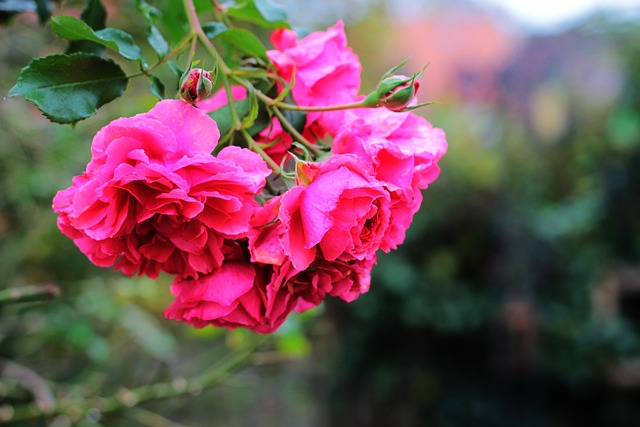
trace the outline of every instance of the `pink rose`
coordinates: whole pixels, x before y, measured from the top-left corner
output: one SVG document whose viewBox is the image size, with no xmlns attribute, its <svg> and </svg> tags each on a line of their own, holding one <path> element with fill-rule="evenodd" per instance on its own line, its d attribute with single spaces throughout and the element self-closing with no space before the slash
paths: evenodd
<svg viewBox="0 0 640 427">
<path fill-rule="evenodd" d="M 210 154 L 219 136 L 215 122 L 195 108 L 181 101 L 160 101 L 149 113 L 116 120 L 97 133 L 92 145 L 92 158 L 85 173 L 75 178 L 71 187 L 58 193 L 53 202 L 53 210 L 59 214 L 58 226 L 95 264 L 101 266 L 114 265 L 128 275 L 139 273 L 154 278 L 162 271 L 183 276 L 205 274 L 220 266 L 230 243 L 226 240 L 245 236 L 249 230 L 249 221 L 257 203 L 253 197 L 261 191 L 270 170 L 256 153 L 235 147 L 223 148 L 216 158 Z"/>
<path fill-rule="evenodd" d="M 371 279 L 371 270 L 376 261 L 376 256 L 368 259 L 347 261 L 336 260 L 332 262 L 324 260 L 317 260 L 307 269 L 291 277 L 287 282 L 288 287 L 297 291 L 298 298 L 294 311 L 301 312 L 318 306 L 326 295 L 338 297 L 347 302 L 351 302 L 369 290 Z"/>
<path fill-rule="evenodd" d="M 397 113 L 382 109 L 364 109 L 345 112 L 343 125 L 336 136 L 332 150 L 336 154 L 353 153 L 372 164 L 376 178 L 389 191 L 391 199 L 390 207 L 391 218 L 388 232 L 379 247 L 387 253 L 403 242 L 414 215 L 419 210 L 422 197 L 419 189 L 424 189 L 438 177 L 440 171 L 438 162 L 447 150 L 447 144 L 444 133 L 441 129 L 434 128 L 423 118 L 411 113 Z"/>
<path fill-rule="evenodd" d="M 209 325 L 219 326 L 231 329 L 238 327 L 245 327 L 261 333 L 271 333 L 279 327 L 294 308 L 297 298 L 284 284 L 283 278 L 288 274 L 285 266 L 262 265 L 244 260 L 224 261 L 221 268 L 207 275 L 194 279 L 177 278 L 170 289 L 177 299 L 165 310 L 165 318 L 183 321 L 199 328 Z"/>
<path fill-rule="evenodd" d="M 209 274 L 195 278 L 176 278 L 170 289 L 176 298 L 165 312 L 166 318 L 185 322 L 199 328 L 209 325 L 228 328 L 245 327 L 260 333 L 269 333 L 276 330 L 293 310 L 300 312 L 313 308 L 320 304 L 326 295 L 336 296 L 346 301 L 350 302 L 369 289 L 371 268 L 375 262 L 375 257 L 363 261 L 355 260 L 347 262 L 337 260 L 333 262 L 318 260 L 304 271 L 297 271 L 286 257 L 280 264 L 263 263 L 245 260 L 235 254 L 228 257 L 220 268 Z"/>
<path fill-rule="evenodd" d="M 439 176 L 438 162 L 446 152 L 447 144 L 443 130 L 435 128 L 425 119 L 412 113 L 395 113 L 382 108 L 351 110 L 345 113 L 342 125 L 337 134 L 331 151 L 336 154 L 353 153 L 369 160 L 374 166 L 376 178 L 392 190 L 405 189 L 412 183 L 423 190 Z"/>
<path fill-rule="evenodd" d="M 290 83 L 295 72 L 295 79 L 292 95 L 296 103 L 305 106 L 326 106 L 352 103 L 359 93 L 361 67 L 357 55 L 348 47 L 343 23 L 341 21 L 323 32 L 313 32 L 299 41 L 295 31 L 284 29 L 278 29 L 271 35 L 271 40 L 276 49 L 267 51 L 268 58 L 275 64 L 277 74 L 285 80 Z M 307 128 L 323 116 L 332 114 L 315 112 L 307 114 Z"/>
<path fill-rule="evenodd" d="M 339 259 L 344 261 L 369 259 L 373 257 L 388 229 L 390 218 L 389 204 L 390 200 L 389 194 L 371 175 L 372 171 L 363 160 L 352 154 L 334 155 L 324 163 L 317 164 L 314 176 L 308 176 L 310 184 L 295 186 L 282 195 L 278 217 L 280 221 L 278 229 L 279 239 L 285 254 L 290 258 L 296 270 L 305 270 L 315 260 L 317 256 L 328 261 Z"/>
</svg>

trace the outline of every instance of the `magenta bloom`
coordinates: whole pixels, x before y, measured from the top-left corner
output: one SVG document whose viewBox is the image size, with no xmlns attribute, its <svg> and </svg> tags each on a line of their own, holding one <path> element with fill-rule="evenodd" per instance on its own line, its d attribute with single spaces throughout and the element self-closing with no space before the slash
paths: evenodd
<svg viewBox="0 0 640 427">
<path fill-rule="evenodd" d="M 353 155 L 346 154 L 334 156 L 324 163 L 318 164 L 317 169 L 309 185 L 297 185 L 282 196 L 278 217 L 281 223 L 278 229 L 279 238 L 285 254 L 290 258 L 295 268 L 304 271 L 317 257 L 329 261 L 339 259 L 344 261 L 369 259 L 373 257 L 388 229 L 390 218 L 389 206 L 390 202 L 389 193 L 370 174 L 365 162 Z"/>
<path fill-rule="evenodd" d="M 74 178 L 72 186 L 57 193 L 53 201 L 53 210 L 59 214 L 58 226 L 97 266 L 114 266 L 130 276 L 137 272 L 155 278 L 162 271 L 187 277 L 208 273 L 221 265 L 229 244 L 227 240 L 245 236 L 249 230 L 249 221 L 257 203 L 253 198 L 262 188 L 270 170 L 258 155 L 246 149 L 227 147 L 214 158 L 210 153 L 220 138 L 216 123 L 197 109 L 181 101 L 164 100 L 147 113 L 116 120 L 99 131 L 92 142 L 92 159 L 82 175 Z"/>
<path fill-rule="evenodd" d="M 412 113 L 395 113 L 382 108 L 372 109 L 349 110 L 343 117 L 343 123 L 336 136 L 332 149 L 333 154 L 352 153 L 374 164 L 376 178 L 392 190 L 405 189 L 412 183 L 422 190 L 438 178 L 439 170 L 438 162 L 446 152 L 447 144 L 444 132 L 440 128 L 435 128 L 425 119 Z"/>
<path fill-rule="evenodd" d="M 344 115 L 344 122 L 334 141 L 332 152 L 339 154 L 344 153 L 352 153 L 373 165 L 375 178 L 389 191 L 391 200 L 390 206 L 391 216 L 389 229 L 380 247 L 385 252 L 395 248 L 404 241 L 406 232 L 423 199 L 419 189 L 424 189 L 438 177 L 440 171 L 438 163 L 447 150 L 447 143 L 442 129 L 434 128 L 423 118 L 411 113 L 397 113 L 382 109 L 351 110 Z"/>
<path fill-rule="evenodd" d="M 280 326 L 294 307 L 295 300 L 286 289 L 270 283 L 270 279 L 277 279 L 279 269 L 272 266 L 263 266 L 246 261 L 238 260 L 223 263 L 221 267 L 210 274 L 196 279 L 177 278 L 170 289 L 177 299 L 165 310 L 165 318 L 183 321 L 199 328 L 209 325 L 220 326 L 230 329 L 245 327 L 261 333 L 272 332 Z"/>
<path fill-rule="evenodd" d="M 341 21 L 323 32 L 313 32 L 299 41 L 294 31 L 285 29 L 278 29 L 271 35 L 271 40 L 276 49 L 267 51 L 268 58 L 274 63 L 278 75 L 290 83 L 295 72 L 295 79 L 292 95 L 297 104 L 307 106 L 326 106 L 351 103 L 355 100 L 359 92 L 361 67 L 357 55 L 348 47 L 343 23 Z M 322 115 L 331 113 L 309 113 L 307 117 L 307 127 L 317 120 Z"/>
</svg>

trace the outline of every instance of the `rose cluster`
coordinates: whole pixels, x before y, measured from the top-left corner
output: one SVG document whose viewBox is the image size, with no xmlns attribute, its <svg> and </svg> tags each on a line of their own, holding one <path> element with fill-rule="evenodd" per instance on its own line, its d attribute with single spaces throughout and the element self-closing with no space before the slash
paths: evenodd
<svg viewBox="0 0 640 427">
<path fill-rule="evenodd" d="M 92 158 L 83 174 L 74 178 L 72 186 L 57 193 L 53 203 L 60 229 L 98 266 L 112 266 L 128 275 L 143 274 L 155 279 L 162 271 L 175 277 L 170 290 L 175 297 L 164 316 L 198 326 L 246 327 L 261 333 L 274 332 L 292 310 L 300 312 L 316 306 L 328 295 L 351 301 L 370 288 L 370 275 L 378 249 L 387 252 L 400 245 L 422 199 L 421 191 L 439 176 L 438 162 L 448 148 L 443 132 L 412 112 L 394 112 L 403 108 L 391 94 L 384 94 L 390 108 L 356 108 L 328 112 L 318 107 L 307 113 L 302 135 L 313 144 L 333 144 L 324 161 L 304 161 L 292 155 L 294 138 L 276 119 L 254 138 L 276 164 L 293 164 L 295 181 L 278 193 L 264 188 L 272 171 L 260 154 L 234 145 L 216 149 L 220 135 L 215 121 L 207 113 L 226 104 L 228 97 L 215 95 L 195 106 L 180 100 L 163 100 L 147 113 L 114 121 L 97 133 L 92 144 Z M 361 67 L 357 57 L 348 47 L 341 22 L 325 31 L 313 33 L 299 40 L 295 32 L 281 28 L 271 35 L 275 49 L 267 52 L 280 82 L 294 82 L 290 95 L 298 106 L 321 107 L 358 103 Z M 231 88 L 236 100 L 248 96 L 241 86 Z M 416 81 L 405 104 L 411 100 L 418 86 Z"/>
</svg>

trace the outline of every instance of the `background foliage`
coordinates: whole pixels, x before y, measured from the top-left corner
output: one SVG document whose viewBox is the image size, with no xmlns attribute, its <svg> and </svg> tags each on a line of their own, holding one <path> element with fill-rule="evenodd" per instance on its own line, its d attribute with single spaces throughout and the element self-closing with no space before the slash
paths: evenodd
<svg viewBox="0 0 640 427">
<path fill-rule="evenodd" d="M 179 385 L 262 339 L 242 331 L 199 330 L 163 320 L 161 314 L 169 299 L 168 280 L 130 279 L 92 266 L 56 228 L 50 205 L 54 193 L 85 167 L 91 136 L 109 120 L 147 110 L 155 101 L 143 81 L 132 81 L 124 98 L 113 101 L 92 118 L 73 127 L 52 125 L 25 101 L 7 100 L 0 103 L 0 287 L 55 283 L 62 294 L 53 300 L 0 305 L 0 421 L 15 409 L 54 388 L 53 399 L 78 403 L 77 415 L 17 422 L 11 425 L 198 426 L 202 425 L 265 426 L 550 426 L 640 426 L 640 315 L 640 30 L 637 23 L 615 17 L 597 16 L 555 34 L 522 37 L 517 52 L 495 74 L 498 90 L 490 100 L 473 96 L 484 83 L 464 74 L 457 92 L 441 94 L 440 105 L 421 110 L 434 125 L 446 129 L 450 148 L 441 165 L 442 177 L 425 193 L 424 213 L 417 216 L 402 249 L 378 260 L 371 291 L 350 305 L 332 302 L 311 316 L 292 318 L 238 375 L 224 377 L 217 387 L 166 400 L 138 404 L 127 400 L 127 389 L 163 381 Z M 38 27 L 35 16 L 21 14 L 0 29 L 0 93 L 7 94 L 19 71 L 33 57 L 64 49 L 48 27 Z M 392 63 L 376 57 L 374 29 L 393 23 L 373 7 L 350 27 L 349 40 L 365 64 L 364 91 Z M 132 12 L 130 2 L 109 2 L 108 20 L 143 38 L 144 17 Z M 179 2 L 157 2 L 165 18 L 158 25 L 174 43 L 182 37 L 175 24 Z M 124 409 L 101 414 L 79 404 L 95 396 L 117 396 Z M 598 97 L 601 73 L 615 83 L 611 98 Z M 429 98 L 431 64 L 422 82 Z M 12 375 L 17 365 L 38 376 Z M 589 80 L 589 70 L 600 78 Z"/>
</svg>

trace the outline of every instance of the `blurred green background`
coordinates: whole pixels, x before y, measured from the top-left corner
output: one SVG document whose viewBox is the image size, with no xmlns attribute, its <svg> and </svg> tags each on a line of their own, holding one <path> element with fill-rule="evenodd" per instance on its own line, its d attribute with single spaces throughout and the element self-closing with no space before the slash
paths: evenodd
<svg viewBox="0 0 640 427">
<path fill-rule="evenodd" d="M 408 2 L 421 7 L 404 10 L 391 1 L 285 2 L 294 23 L 320 30 L 344 17 L 350 43 L 363 63 L 363 93 L 374 87 L 377 77 L 401 59 L 414 55 L 403 71 L 410 73 L 430 64 L 420 86 L 420 100 L 439 102 L 418 112 L 447 133 L 449 151 L 441 162 L 442 176 L 424 193 L 425 199 L 402 248 L 378 259 L 370 292 L 351 304 L 330 300 L 309 316 L 293 316 L 243 370 L 222 379 L 215 387 L 170 399 L 142 403 L 128 402 L 121 410 L 102 413 L 81 403 L 97 396 L 118 396 L 125 403 L 127 388 L 159 382 L 177 383 L 213 368 L 222 360 L 262 338 L 246 331 L 198 330 L 161 318 L 170 297 L 167 277 L 154 282 L 94 267 L 56 227 L 50 199 L 87 165 L 91 136 L 112 119 L 145 111 L 155 102 L 143 82 L 133 82 L 124 97 L 107 105 L 95 116 L 72 127 L 52 124 L 21 98 L 0 101 L 0 288 L 50 284 L 60 287 L 60 296 L 52 300 L 0 305 L 0 425 L 28 402 L 70 402 L 69 414 L 10 423 L 15 426 L 304 426 L 315 427 L 370 426 L 497 427 L 640 426 L 640 23 L 638 16 L 603 11 L 541 33 L 525 28 L 497 10 L 469 1 Z M 0 94 L 5 95 L 31 57 L 62 51 L 65 45 L 30 14 L 21 14 L 0 28 Z M 144 38 L 144 25 L 129 1 L 107 1 L 110 24 Z M 172 8 L 176 1 L 149 2 L 160 8 Z M 64 7 L 81 11 L 83 1 L 69 2 Z"/>
</svg>

